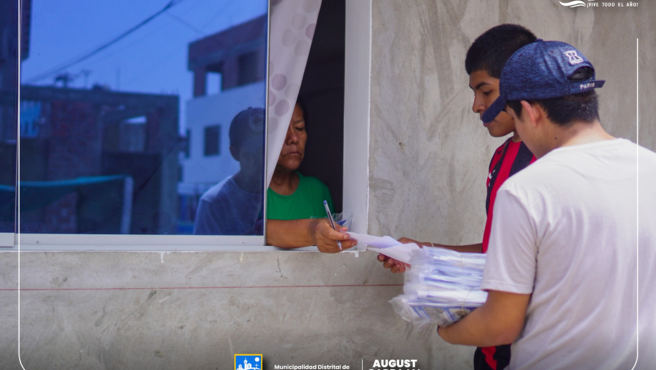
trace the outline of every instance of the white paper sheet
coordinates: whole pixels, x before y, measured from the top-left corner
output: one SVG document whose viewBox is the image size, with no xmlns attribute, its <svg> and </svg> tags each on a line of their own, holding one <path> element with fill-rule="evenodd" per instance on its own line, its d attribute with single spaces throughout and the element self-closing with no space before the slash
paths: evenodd
<svg viewBox="0 0 656 370">
<path fill-rule="evenodd" d="M 349 235 L 360 243 L 369 245 L 365 249 L 377 252 L 402 262 L 409 264 L 410 258 L 412 251 L 420 249 L 420 248 L 416 243 L 402 244 L 397 240 L 389 236 L 374 236 L 365 234 L 361 234 L 352 232 L 348 232 Z"/>
<path fill-rule="evenodd" d="M 382 236 L 382 237 L 356 233 L 352 232 L 348 232 L 352 239 L 358 240 L 358 243 L 366 244 L 374 247 L 381 248 L 388 248 L 402 244 L 399 241 L 389 236 Z"/>
<path fill-rule="evenodd" d="M 414 243 L 407 244 L 399 244 L 392 247 L 380 248 L 368 246 L 367 250 L 375 251 L 399 261 L 409 264 L 411 256 L 413 251 L 421 249 L 418 245 Z"/>
</svg>

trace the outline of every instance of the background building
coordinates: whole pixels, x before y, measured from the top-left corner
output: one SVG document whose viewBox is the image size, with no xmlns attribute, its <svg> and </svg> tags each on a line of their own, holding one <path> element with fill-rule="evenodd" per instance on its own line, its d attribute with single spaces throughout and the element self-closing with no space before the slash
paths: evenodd
<svg viewBox="0 0 656 370">
<path fill-rule="evenodd" d="M 110 91 L 107 87 L 95 85 L 90 89 L 71 89 L 68 84 L 74 77 L 65 72 L 54 77 L 56 87 L 21 85 L 20 122 L 16 125 L 18 101 L 18 1 L 2 1 L 0 7 L 0 164 L 4 170 L 0 172 L 0 196 L 3 202 L 0 208 L 0 232 L 13 230 L 13 200 L 15 192 L 17 139 L 17 127 L 20 131 L 20 148 L 22 201 L 20 231 L 26 233 L 95 233 L 170 234 L 176 231 L 177 208 L 176 186 L 179 176 L 178 153 L 180 149 L 178 97 L 173 95 L 127 93 Z M 30 0 L 22 0 L 20 63 L 29 57 L 32 4 Z M 130 190 L 124 187 L 122 178 L 129 178 Z"/>
<path fill-rule="evenodd" d="M 267 17 L 262 16 L 196 41 L 189 45 L 189 68 L 193 73 L 193 84 L 194 98 L 187 103 L 186 120 L 187 147 L 181 159 L 182 171 L 182 179 L 178 187 L 180 209 L 178 234 L 192 234 L 198 199 L 207 189 L 239 171 L 239 163 L 232 158 L 229 149 L 229 130 L 231 121 L 236 114 L 248 107 L 257 107 L 264 108 L 265 98 L 265 81 Z M 216 84 L 208 89 L 208 83 Z"/>
<path fill-rule="evenodd" d="M 176 185 L 179 177 L 178 156 L 180 141 L 178 134 L 178 96 L 113 92 L 99 86 L 89 89 L 72 89 L 64 87 L 46 87 L 21 85 L 21 182 L 48 182 L 115 175 L 130 176 L 133 180 L 132 209 L 130 234 L 154 234 L 175 233 L 177 213 Z M 65 194 L 61 192 L 30 209 L 21 208 L 21 233 L 96 233 L 111 234 L 121 232 L 104 225 L 120 216 L 123 199 L 102 198 L 107 188 L 90 190 L 79 184 Z M 94 212 L 85 214 L 85 218 L 77 217 L 82 202 L 110 202 Z M 107 207 L 114 204 L 120 205 L 115 212 L 108 212 Z M 34 192 L 32 196 L 43 199 L 43 193 Z M 49 188 L 56 187 L 58 183 L 50 183 Z M 46 186 L 42 192 L 50 191 Z"/>
</svg>

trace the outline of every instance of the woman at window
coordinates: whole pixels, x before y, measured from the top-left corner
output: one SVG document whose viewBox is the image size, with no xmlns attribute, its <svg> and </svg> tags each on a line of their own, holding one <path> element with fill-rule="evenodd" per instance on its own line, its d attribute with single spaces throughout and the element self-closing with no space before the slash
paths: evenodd
<svg viewBox="0 0 656 370">
<path fill-rule="evenodd" d="M 306 177 L 297 171 L 304 157 L 307 138 L 306 123 L 304 117 L 304 108 L 297 102 L 295 106 L 285 139 L 267 194 L 267 219 L 288 220 L 310 218 L 326 218 L 326 213 L 323 204 L 323 200 L 327 201 L 332 211 L 333 208 L 332 199 L 327 186 L 315 177 Z"/>
<path fill-rule="evenodd" d="M 295 106 L 288 130 L 267 194 L 267 231 L 266 240 L 267 244 L 285 248 L 292 248 L 310 245 L 316 245 L 321 252 L 332 253 L 355 246 L 357 241 L 349 238 L 348 234 L 344 233 L 347 229 L 337 225 L 339 232 L 332 229 L 326 217 L 323 201 L 326 200 L 332 211 L 333 207 L 331 196 L 326 185 L 316 178 L 304 176 L 297 171 L 304 157 L 307 138 L 306 125 L 303 107 L 297 102 Z M 337 244 L 337 240 L 341 241 L 341 249 Z"/>
<path fill-rule="evenodd" d="M 357 242 L 349 238 L 345 228 L 337 226 L 339 231 L 333 230 L 326 218 L 322 200 L 326 200 L 332 210 L 332 201 L 327 186 L 314 177 L 305 177 L 296 171 L 303 160 L 307 138 L 305 128 L 304 111 L 298 102 L 295 107 L 289 127 L 267 195 L 267 219 L 266 244 L 285 248 L 294 248 L 316 245 L 321 252 L 340 252 L 337 241 L 342 241 L 342 249 L 352 248 Z M 261 235 L 262 229 L 261 194 L 258 190 L 262 183 L 263 167 L 263 130 L 264 110 L 260 108 L 249 108 L 236 115 L 230 126 L 230 150 L 232 155 L 240 164 L 240 171 L 211 188 L 201 197 L 195 221 L 194 233 L 206 235 Z"/>
</svg>

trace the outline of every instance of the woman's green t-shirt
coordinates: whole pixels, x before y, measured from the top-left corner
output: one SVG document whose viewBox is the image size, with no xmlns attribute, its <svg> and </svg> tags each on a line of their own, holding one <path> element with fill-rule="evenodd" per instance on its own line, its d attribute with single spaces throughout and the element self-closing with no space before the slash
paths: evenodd
<svg viewBox="0 0 656 370">
<path fill-rule="evenodd" d="M 280 195 L 269 188 L 267 191 L 267 219 L 288 220 L 314 218 L 326 218 L 326 213 L 323 204 L 323 200 L 326 200 L 332 212 L 334 210 L 332 200 L 327 186 L 315 177 L 306 177 L 297 172 L 299 179 L 299 183 L 298 187 L 294 193 L 290 195 Z"/>
</svg>

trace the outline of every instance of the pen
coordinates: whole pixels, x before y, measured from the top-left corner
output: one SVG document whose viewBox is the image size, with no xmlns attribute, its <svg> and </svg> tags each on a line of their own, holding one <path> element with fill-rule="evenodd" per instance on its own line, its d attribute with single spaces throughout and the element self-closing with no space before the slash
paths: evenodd
<svg viewBox="0 0 656 370">
<path fill-rule="evenodd" d="M 329 221 L 332 227 L 335 231 L 337 231 L 334 220 L 332 216 L 331 212 L 326 200 L 323 201 L 323 202 L 326 213 Z M 339 241 L 337 241 L 338 246 L 340 250 L 344 250 L 342 248 L 341 242 Z"/>
</svg>

